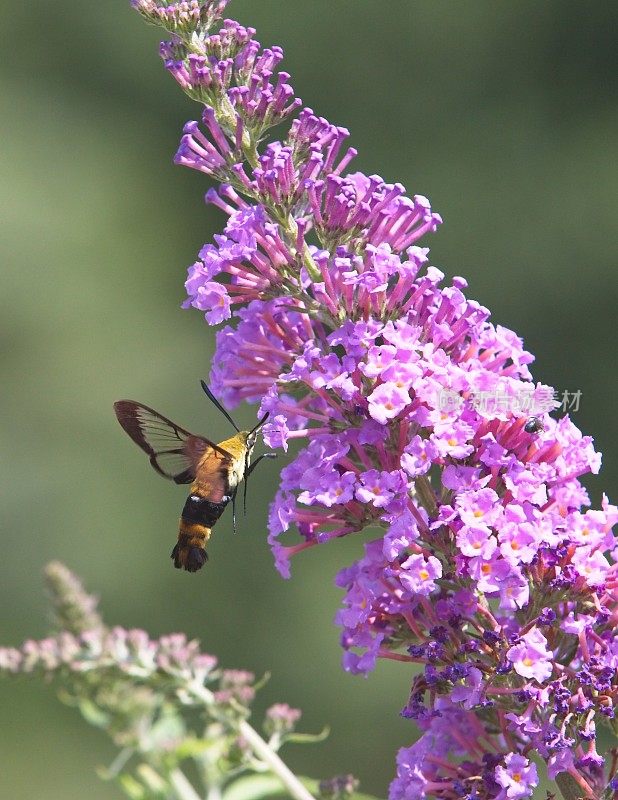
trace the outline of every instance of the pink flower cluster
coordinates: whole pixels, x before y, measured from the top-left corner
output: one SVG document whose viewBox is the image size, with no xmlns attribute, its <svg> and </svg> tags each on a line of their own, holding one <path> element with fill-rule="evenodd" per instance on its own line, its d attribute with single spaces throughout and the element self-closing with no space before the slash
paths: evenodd
<svg viewBox="0 0 618 800">
<path fill-rule="evenodd" d="M 153 641 L 144 630 L 127 630 L 118 626 L 108 631 L 97 629 L 77 634 L 66 632 L 37 641 L 28 639 L 20 648 L 0 648 L 0 670 L 15 673 L 43 672 L 51 674 L 65 669 L 77 674 L 107 670 L 118 674 L 146 680 L 157 674 L 188 683 L 202 684 L 221 680 L 223 689 L 229 689 L 230 675 L 234 676 L 234 672 L 216 670 L 217 658 L 208 654 L 200 653 L 198 641 L 188 641 L 183 634 L 172 634 Z M 243 685 L 248 687 L 255 679 L 248 673 L 244 673 Z M 231 684 L 240 684 L 236 679 Z"/>
<path fill-rule="evenodd" d="M 236 779 L 241 778 L 245 792 L 252 779 L 248 773 L 257 773 L 261 779 L 267 766 L 285 776 L 289 772 L 276 753 L 291 738 L 302 712 L 280 702 L 266 710 L 263 726 L 269 738 L 267 743 L 248 722 L 250 707 L 259 685 L 250 671 L 218 668 L 216 657 L 200 651 L 199 642 L 188 640 L 184 634 L 171 634 L 154 640 L 142 629 L 106 628 L 97 610 L 97 599 L 86 592 L 80 580 L 60 562 L 51 562 L 44 570 L 49 590 L 55 634 L 38 641 L 28 640 L 19 648 L 0 647 L 0 675 L 35 674 L 60 682 L 62 699 L 79 708 L 87 722 L 104 729 L 122 750 L 106 774 L 107 779 L 116 778 L 130 796 L 198 797 L 224 786 L 228 792 Z M 191 758 L 203 790 L 198 793 L 179 767 Z M 217 753 L 202 778 L 204 752 Z M 298 791 L 293 774 L 291 782 L 299 799 L 312 797 L 306 792 Z M 307 742 L 321 738 L 303 734 L 299 740 Z"/>
</svg>

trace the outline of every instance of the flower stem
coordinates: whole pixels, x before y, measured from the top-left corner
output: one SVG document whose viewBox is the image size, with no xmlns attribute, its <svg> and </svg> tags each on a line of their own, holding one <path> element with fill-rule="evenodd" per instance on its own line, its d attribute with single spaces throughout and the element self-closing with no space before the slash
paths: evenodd
<svg viewBox="0 0 618 800">
<path fill-rule="evenodd" d="M 169 777 L 169 781 L 175 792 L 179 800 L 202 800 L 192 785 L 181 770 L 177 768 L 170 772 Z"/>
<path fill-rule="evenodd" d="M 244 720 L 239 723 L 239 733 L 251 747 L 256 755 L 266 763 L 274 774 L 278 777 L 291 796 L 296 800 L 314 800 L 312 795 L 281 759 L 275 751 L 271 749 L 265 740 Z"/>
<path fill-rule="evenodd" d="M 128 747 L 120 751 L 113 761 L 111 765 L 107 768 L 106 772 L 109 777 L 115 777 L 120 773 L 124 766 L 133 754 L 134 750 Z"/>
<path fill-rule="evenodd" d="M 556 775 L 555 781 L 564 799 L 565 800 L 580 800 L 589 796 L 592 800 L 595 796 L 592 789 L 586 781 L 577 773 L 571 773 L 563 772 Z"/>
<path fill-rule="evenodd" d="M 221 800 L 222 796 L 221 788 L 219 784 L 209 787 L 208 790 L 206 800 Z"/>
<path fill-rule="evenodd" d="M 249 745 L 256 756 L 262 760 L 279 779 L 294 800 L 316 800 L 311 794 L 291 771 L 278 755 L 246 720 L 241 720 L 238 725 L 238 732 Z M 210 691 L 198 683 L 194 683 L 190 687 L 191 692 L 198 698 L 207 705 L 212 705 L 215 696 Z M 180 800 L 196 800 L 187 796 Z"/>
</svg>

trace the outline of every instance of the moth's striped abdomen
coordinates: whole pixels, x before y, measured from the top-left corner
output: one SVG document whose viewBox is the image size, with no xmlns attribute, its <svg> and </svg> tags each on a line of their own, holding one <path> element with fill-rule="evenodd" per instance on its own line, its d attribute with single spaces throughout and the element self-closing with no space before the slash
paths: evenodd
<svg viewBox="0 0 618 800">
<path fill-rule="evenodd" d="M 229 497 L 225 496 L 220 502 L 214 502 L 199 494 L 193 492 L 186 500 L 181 516 L 177 543 L 174 548 L 171 555 L 176 568 L 183 568 L 191 572 L 198 571 L 208 559 L 205 548 L 210 537 L 212 528 L 224 511 L 229 501 Z"/>
</svg>

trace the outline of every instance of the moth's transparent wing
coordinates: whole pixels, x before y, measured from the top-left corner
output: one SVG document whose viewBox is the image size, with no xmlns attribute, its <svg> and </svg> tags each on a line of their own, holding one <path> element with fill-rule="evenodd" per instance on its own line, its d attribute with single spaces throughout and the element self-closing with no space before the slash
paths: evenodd
<svg viewBox="0 0 618 800">
<path fill-rule="evenodd" d="M 119 422 L 131 439 L 147 454 L 154 469 L 161 475 L 179 484 L 187 484 L 193 481 L 198 464 L 206 452 L 211 448 L 226 458 L 231 458 L 230 454 L 222 448 L 204 437 L 192 434 L 145 405 L 129 400 L 122 400 L 114 403 L 114 409 Z"/>
</svg>

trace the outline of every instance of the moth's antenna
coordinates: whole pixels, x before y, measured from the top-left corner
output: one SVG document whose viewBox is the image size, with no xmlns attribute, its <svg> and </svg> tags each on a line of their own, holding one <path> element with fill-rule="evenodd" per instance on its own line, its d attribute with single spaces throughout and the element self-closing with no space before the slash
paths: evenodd
<svg viewBox="0 0 618 800">
<path fill-rule="evenodd" d="M 269 416 L 269 412 L 266 412 L 265 414 L 251 430 L 248 435 L 250 435 L 259 429 L 266 421 Z"/>
<path fill-rule="evenodd" d="M 224 407 L 220 403 L 213 394 L 203 379 L 200 382 L 203 390 L 207 396 L 212 402 L 221 412 L 228 420 L 232 425 L 237 432 L 240 432 L 236 424 Z M 258 423 L 258 425 L 262 423 Z"/>
</svg>

